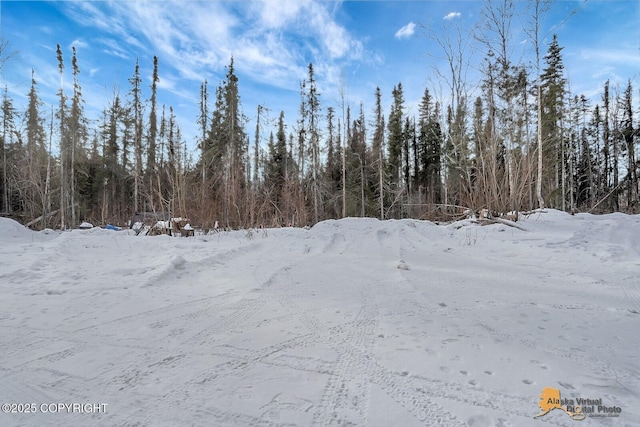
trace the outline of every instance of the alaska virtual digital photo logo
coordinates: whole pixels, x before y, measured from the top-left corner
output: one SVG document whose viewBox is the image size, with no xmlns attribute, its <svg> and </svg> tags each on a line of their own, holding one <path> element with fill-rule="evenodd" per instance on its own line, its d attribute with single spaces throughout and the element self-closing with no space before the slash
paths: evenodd
<svg viewBox="0 0 640 427">
<path fill-rule="evenodd" d="M 579 421 L 584 420 L 586 416 L 593 417 L 615 417 L 619 416 L 621 412 L 621 408 L 616 406 L 604 406 L 601 398 L 595 399 L 578 398 L 574 399 L 561 399 L 560 390 L 550 387 L 545 387 L 540 394 L 538 404 L 542 412 L 533 417 L 536 418 L 544 416 L 553 410 L 557 409 L 566 413 L 571 419 Z"/>
</svg>

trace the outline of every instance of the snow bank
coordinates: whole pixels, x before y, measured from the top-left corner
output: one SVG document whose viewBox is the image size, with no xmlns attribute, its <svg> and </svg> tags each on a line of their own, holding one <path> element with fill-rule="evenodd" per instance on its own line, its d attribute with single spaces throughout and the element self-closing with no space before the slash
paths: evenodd
<svg viewBox="0 0 640 427">
<path fill-rule="evenodd" d="M 504 426 L 573 425 L 565 402 L 596 398 L 617 417 L 598 417 L 598 406 L 585 405 L 586 425 L 640 426 L 640 371 L 638 323 L 640 319 L 640 216 L 568 214 L 550 210 L 518 219 L 520 229 L 501 224 L 482 226 L 467 220 L 444 226 L 416 220 L 384 221 L 350 218 L 320 223 L 309 229 L 288 228 L 223 232 L 189 238 L 135 236 L 132 230 L 115 231 L 98 228 L 51 234 L 34 233 L 6 219 L 0 222 L 0 401 L 12 403 L 107 403 L 106 412 L 0 414 L 0 425 L 237 425 Z M 565 404 L 534 420 L 541 411 L 539 396 L 546 388 L 557 390 Z"/>
<path fill-rule="evenodd" d="M 33 231 L 25 227 L 16 221 L 8 218 L 4 218 L 0 217 L 0 241 L 17 238 L 20 239 L 27 239 L 32 237 L 34 233 Z"/>
</svg>

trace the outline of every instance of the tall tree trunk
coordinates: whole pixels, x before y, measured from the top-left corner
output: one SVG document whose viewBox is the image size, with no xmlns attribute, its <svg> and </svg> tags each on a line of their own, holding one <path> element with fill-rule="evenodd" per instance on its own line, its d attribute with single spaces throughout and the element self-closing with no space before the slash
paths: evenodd
<svg viewBox="0 0 640 427">
<path fill-rule="evenodd" d="M 379 164 L 378 168 L 379 182 L 379 186 L 380 196 L 379 194 L 380 219 L 383 220 L 385 219 L 384 208 L 384 189 L 383 162 L 382 147 L 380 147 L 379 153 L 379 160 L 378 158 Z"/>
</svg>

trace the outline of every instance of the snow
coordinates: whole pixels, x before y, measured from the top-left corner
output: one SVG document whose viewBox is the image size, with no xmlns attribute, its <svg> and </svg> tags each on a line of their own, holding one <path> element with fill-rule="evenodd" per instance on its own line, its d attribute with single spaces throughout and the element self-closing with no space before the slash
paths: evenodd
<svg viewBox="0 0 640 427">
<path fill-rule="evenodd" d="M 1 426 L 125 426 L 225 426 L 358 425 L 381 426 L 501 426 L 576 425 L 569 415 L 558 408 L 537 419 L 539 396 L 547 386 L 560 390 L 562 399 L 601 399 L 604 406 L 621 408 L 617 417 L 596 417 L 588 413 L 582 425 L 640 426 L 640 215 L 571 215 L 551 210 L 519 218 L 516 229 L 505 223 L 481 226 L 470 220 L 440 226 L 416 220 L 345 219 L 320 223 L 308 230 L 292 228 L 223 232 L 186 238 L 136 236 L 133 230 L 114 231 L 101 229 L 33 232 L 8 219 L 0 219 L 0 403 L 35 404 L 35 414 L 0 413 Z M 107 404 L 90 413 L 74 413 L 56 404 Z"/>
</svg>

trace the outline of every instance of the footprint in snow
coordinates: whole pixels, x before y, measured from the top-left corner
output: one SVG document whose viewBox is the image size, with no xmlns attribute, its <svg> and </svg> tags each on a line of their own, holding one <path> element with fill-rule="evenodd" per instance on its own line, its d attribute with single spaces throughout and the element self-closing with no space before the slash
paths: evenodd
<svg viewBox="0 0 640 427">
<path fill-rule="evenodd" d="M 402 260 L 400 260 L 397 266 L 398 269 L 403 270 L 409 270 L 409 266 Z"/>
</svg>

